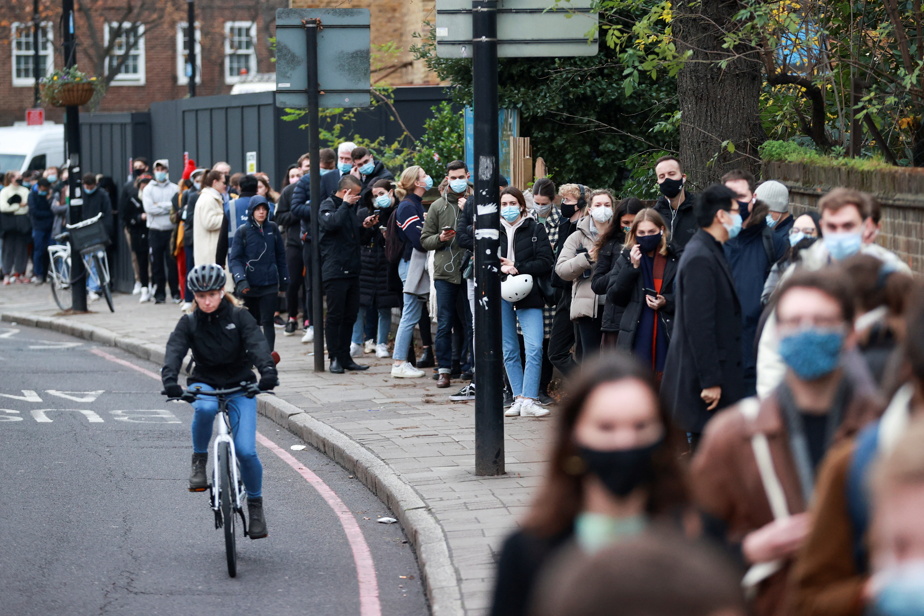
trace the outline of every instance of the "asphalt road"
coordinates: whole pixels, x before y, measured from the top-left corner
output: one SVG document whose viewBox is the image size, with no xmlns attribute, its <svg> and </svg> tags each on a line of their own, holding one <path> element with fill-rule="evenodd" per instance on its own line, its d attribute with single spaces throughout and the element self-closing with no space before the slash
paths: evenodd
<svg viewBox="0 0 924 616">
<path fill-rule="evenodd" d="M 215 529 L 206 493 L 187 493 L 186 480 L 189 472 L 191 407 L 184 403 L 168 403 L 159 394 L 158 367 L 119 351 L 52 332 L 4 324 L 0 329 L 0 461 L 0 612 L 19 616 L 62 614 L 201 614 L 428 615 L 415 557 L 398 524 L 380 524 L 376 520 L 391 513 L 358 481 L 314 449 L 292 450 L 302 442 L 263 417 L 257 431 L 318 476 L 346 506 L 340 517 L 318 490 L 277 453 L 258 443 L 258 451 L 264 466 L 264 498 L 269 537 L 254 541 L 238 536 L 238 576 L 227 576 L 222 532 Z M 376 574 L 364 576 L 361 597 L 362 544 L 368 545 Z"/>
</svg>

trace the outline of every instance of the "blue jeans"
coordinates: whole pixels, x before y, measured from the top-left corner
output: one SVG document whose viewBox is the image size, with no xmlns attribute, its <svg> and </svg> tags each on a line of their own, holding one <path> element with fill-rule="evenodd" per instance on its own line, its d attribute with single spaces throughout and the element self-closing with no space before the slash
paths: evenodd
<svg viewBox="0 0 924 616">
<path fill-rule="evenodd" d="M 387 344 L 387 340 L 391 325 L 391 308 L 377 308 L 378 320 L 376 338 L 376 344 Z M 367 313 L 367 308 L 360 305 L 357 318 L 352 331 L 352 343 L 357 344 L 363 344 L 365 337 L 365 324 Z"/>
<path fill-rule="evenodd" d="M 445 280 L 435 280 L 434 284 L 437 297 L 437 330 L 435 342 L 436 359 L 441 373 L 450 373 L 452 365 L 453 328 L 457 321 L 461 321 L 463 328 L 460 338 L 464 348 L 459 349 L 459 357 L 464 358 L 466 365 L 460 366 L 465 371 L 469 371 L 471 367 L 468 360 L 470 356 L 468 349 L 472 340 L 472 319 L 468 309 L 467 288 L 465 284 L 455 284 Z M 455 319 L 458 313 L 459 319 Z"/>
<path fill-rule="evenodd" d="M 96 267 L 96 262 L 88 256 L 84 262 L 87 273 L 87 286 L 88 290 L 98 293 L 101 291 L 100 277 Z M 93 254 L 101 254 L 105 251 L 98 251 Z"/>
<path fill-rule="evenodd" d="M 257 402 L 255 398 L 248 398 L 241 392 L 230 397 L 227 403 L 236 454 L 240 464 L 241 476 L 249 498 L 258 498 L 262 496 L 262 465 L 256 453 L 256 432 Z M 213 429 L 214 420 L 218 410 L 218 400 L 212 396 L 203 396 L 193 401 L 194 415 L 191 428 L 194 453 L 207 453 Z M 216 389 L 204 383 L 189 383 L 189 389 L 200 387 L 204 390 L 211 391 Z"/>
<path fill-rule="evenodd" d="M 32 233 L 33 247 L 33 275 L 44 280 L 47 274 L 48 262 L 49 257 L 48 250 L 52 237 L 52 231 L 40 231 L 33 229 Z"/>
<path fill-rule="evenodd" d="M 536 399 L 538 395 L 542 364 L 542 351 L 544 332 L 542 308 L 515 309 L 512 304 L 503 299 L 501 303 L 502 323 L 503 353 L 505 367 L 512 394 L 516 397 L 520 396 Z M 524 340 L 525 352 L 525 370 L 521 362 L 519 343 L 517 333 L 517 321 L 520 326 Z"/>
<path fill-rule="evenodd" d="M 413 331 L 420 319 L 423 307 L 423 301 L 419 296 L 403 293 L 404 303 L 401 318 L 398 325 L 395 341 L 393 359 L 397 362 L 407 361 L 407 356 L 413 336 Z M 403 284 L 406 281 L 410 262 L 402 259 L 398 265 L 399 276 Z"/>
</svg>

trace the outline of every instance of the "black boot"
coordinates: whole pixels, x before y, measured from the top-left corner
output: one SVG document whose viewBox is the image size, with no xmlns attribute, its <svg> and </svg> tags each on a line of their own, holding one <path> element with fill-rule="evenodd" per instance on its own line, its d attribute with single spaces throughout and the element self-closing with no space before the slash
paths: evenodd
<svg viewBox="0 0 924 616">
<path fill-rule="evenodd" d="M 248 497 L 247 501 L 249 516 L 248 536 L 252 539 L 264 538 L 268 535 L 263 510 L 263 498 L 252 498 Z"/>
<path fill-rule="evenodd" d="M 338 358 L 332 358 L 330 361 L 329 370 L 331 373 L 338 374 L 344 374 L 344 368 Z"/>
<path fill-rule="evenodd" d="M 423 352 L 419 359 L 417 359 L 416 366 L 418 368 L 435 367 L 435 360 L 431 346 L 427 346 L 423 348 Z"/>
<path fill-rule="evenodd" d="M 208 487 L 208 480 L 206 472 L 206 468 L 208 457 L 208 453 L 192 453 L 192 469 L 188 484 L 188 490 L 192 492 L 198 492 L 205 491 Z"/>
</svg>

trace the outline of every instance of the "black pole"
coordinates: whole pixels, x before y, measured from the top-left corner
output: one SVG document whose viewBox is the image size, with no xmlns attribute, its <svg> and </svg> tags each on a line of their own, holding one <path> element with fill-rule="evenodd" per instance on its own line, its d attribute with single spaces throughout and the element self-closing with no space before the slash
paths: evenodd
<svg viewBox="0 0 924 616">
<path fill-rule="evenodd" d="M 475 333 L 476 397 L 475 415 L 476 475 L 483 476 L 499 475 L 505 473 L 503 411 L 502 400 L 503 378 L 499 261 L 499 185 L 497 164 L 499 159 L 498 129 L 497 0 L 473 0 L 474 156 L 476 224 Z"/>
<path fill-rule="evenodd" d="M 41 57 L 40 52 L 40 29 L 41 25 L 39 11 L 39 0 L 33 0 L 33 65 L 34 87 L 34 94 L 33 107 L 38 107 L 40 102 L 40 81 L 43 76 L 39 65 Z"/>
<path fill-rule="evenodd" d="M 79 106 L 67 106 L 65 114 L 66 152 L 68 163 L 68 191 L 69 199 L 67 219 L 71 225 L 83 220 L 82 203 L 82 186 L 80 182 L 80 149 Z M 76 65 L 76 44 L 74 26 L 74 0 L 63 0 L 63 13 L 62 18 L 64 63 L 66 69 Z M 83 312 L 87 311 L 86 274 L 82 259 L 78 257 L 72 242 L 71 277 L 76 282 L 71 285 L 73 311 Z"/>
<path fill-rule="evenodd" d="M 314 328 L 314 372 L 321 372 L 325 371 L 324 352 L 324 341 L 323 300 L 320 269 L 321 261 L 319 242 L 320 233 L 317 212 L 320 205 L 320 165 L 319 156 L 320 146 L 319 123 L 318 35 L 321 24 L 320 19 L 312 18 L 303 21 L 306 30 L 307 52 L 307 86 L 309 121 L 310 191 L 310 226 L 312 266 L 310 271 L 312 292 L 312 316 L 311 323 Z"/>
<path fill-rule="evenodd" d="M 196 79 L 197 75 L 195 45 L 195 0 L 187 0 L 188 11 L 187 20 L 188 26 L 187 30 L 188 34 L 187 61 L 188 89 L 188 93 L 190 98 L 196 97 Z"/>
</svg>

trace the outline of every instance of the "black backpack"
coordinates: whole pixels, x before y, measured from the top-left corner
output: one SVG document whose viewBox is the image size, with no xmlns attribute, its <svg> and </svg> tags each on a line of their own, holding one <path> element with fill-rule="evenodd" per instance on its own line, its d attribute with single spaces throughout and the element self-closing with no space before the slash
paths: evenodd
<svg viewBox="0 0 924 616">
<path fill-rule="evenodd" d="M 397 225 L 396 219 L 397 207 L 391 214 L 386 224 L 386 238 L 384 250 L 386 259 L 390 264 L 396 264 L 402 259 L 405 251 L 406 243 L 400 236 L 400 231 Z"/>
</svg>

